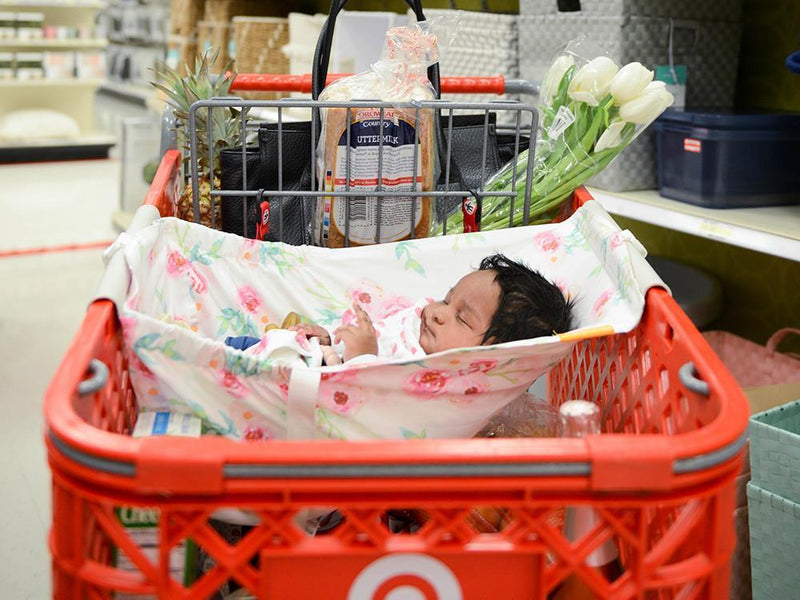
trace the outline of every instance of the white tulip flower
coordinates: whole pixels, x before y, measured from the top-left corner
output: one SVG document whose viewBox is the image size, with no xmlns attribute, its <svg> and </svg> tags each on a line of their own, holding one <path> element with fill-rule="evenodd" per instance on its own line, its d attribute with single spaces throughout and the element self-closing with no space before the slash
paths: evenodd
<svg viewBox="0 0 800 600">
<path fill-rule="evenodd" d="M 597 152 L 610 148 L 616 148 L 622 141 L 622 131 L 627 122 L 617 118 L 616 118 L 609 124 L 608 128 L 602 133 L 595 145 L 594 151 Z"/>
<path fill-rule="evenodd" d="M 674 99 L 671 93 L 666 90 L 665 83 L 660 81 L 653 81 L 646 86 L 640 95 L 622 104 L 619 109 L 619 117 L 624 121 L 636 124 L 648 124 L 660 115 L 665 109 L 673 104 Z"/>
<path fill-rule="evenodd" d="M 550 105 L 562 79 L 567 70 L 574 65 L 574 59 L 568 55 L 560 55 L 553 63 L 544 78 L 540 91 L 540 104 L 544 106 L 550 106 Z"/>
<path fill-rule="evenodd" d="M 654 72 L 646 68 L 640 62 L 632 62 L 623 66 L 611 81 L 609 90 L 613 97 L 616 104 L 620 105 L 638 96 L 653 79 Z"/>
<path fill-rule="evenodd" d="M 568 90 L 568 94 L 573 100 L 586 103 L 592 106 L 598 106 L 600 100 L 607 95 L 611 81 L 618 71 L 618 66 L 609 57 L 601 56 L 594 59 L 582 67 L 571 81 Z"/>
</svg>

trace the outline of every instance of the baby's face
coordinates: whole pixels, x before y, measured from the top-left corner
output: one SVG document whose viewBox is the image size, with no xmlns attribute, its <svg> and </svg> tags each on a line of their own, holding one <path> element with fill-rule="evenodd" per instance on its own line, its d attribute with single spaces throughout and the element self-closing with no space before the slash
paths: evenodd
<svg viewBox="0 0 800 600">
<path fill-rule="evenodd" d="M 422 310 L 419 341 L 420 345 L 427 354 L 453 348 L 478 346 L 483 343 L 483 337 L 489 326 L 499 304 L 500 288 L 495 280 L 496 273 L 492 270 L 484 270 L 471 273 L 462 278 L 448 293 L 444 300 L 431 303 Z"/>
</svg>

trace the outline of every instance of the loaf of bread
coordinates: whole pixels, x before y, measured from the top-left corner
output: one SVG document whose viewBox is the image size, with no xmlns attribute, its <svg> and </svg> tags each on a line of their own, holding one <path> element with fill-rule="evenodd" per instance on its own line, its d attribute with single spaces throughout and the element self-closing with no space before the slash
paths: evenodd
<svg viewBox="0 0 800 600">
<path fill-rule="evenodd" d="M 417 100 L 431 100 L 436 96 L 426 76 L 427 65 L 436 52 L 436 38 L 417 27 L 402 27 L 389 30 L 383 56 L 369 71 L 339 80 L 327 87 L 320 96 L 320 101 L 346 102 L 355 99 L 372 98 L 395 105 L 381 109 L 374 107 L 349 109 L 339 107 L 328 107 L 321 110 L 322 125 L 317 156 L 318 180 L 322 191 L 353 191 L 353 196 L 324 196 L 317 203 L 315 238 L 318 245 L 336 248 L 427 237 L 431 229 L 433 204 L 431 197 L 422 193 L 435 189 L 436 145 L 433 110 L 407 107 L 402 104 Z M 369 196 L 378 189 L 392 194 L 383 197 Z"/>
</svg>

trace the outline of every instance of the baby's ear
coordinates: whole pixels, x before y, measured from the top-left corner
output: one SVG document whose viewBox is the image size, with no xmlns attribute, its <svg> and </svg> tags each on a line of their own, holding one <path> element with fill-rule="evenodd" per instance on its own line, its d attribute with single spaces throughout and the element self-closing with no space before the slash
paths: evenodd
<svg viewBox="0 0 800 600">
<path fill-rule="evenodd" d="M 495 336 L 491 336 L 491 337 L 485 340 L 480 344 L 482 345 L 492 345 L 496 343 L 496 338 Z"/>
</svg>

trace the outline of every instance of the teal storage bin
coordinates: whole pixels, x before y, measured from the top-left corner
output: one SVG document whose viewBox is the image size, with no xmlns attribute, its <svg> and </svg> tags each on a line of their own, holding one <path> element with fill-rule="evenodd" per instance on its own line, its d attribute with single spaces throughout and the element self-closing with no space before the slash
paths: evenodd
<svg viewBox="0 0 800 600">
<path fill-rule="evenodd" d="M 800 502 L 800 400 L 756 414 L 751 417 L 749 426 L 751 475 L 752 483 L 794 502 Z M 796 555 L 800 556 L 800 537 L 797 537 Z M 798 598 L 800 598 L 800 581 L 798 587 Z"/>
<path fill-rule="evenodd" d="M 751 481 L 747 487 L 750 535 L 750 546 L 752 581 L 752 596 L 754 600 L 787 600 L 800 597 L 800 582 L 798 578 L 798 556 L 800 556 L 800 504 L 761 488 Z"/>
</svg>

